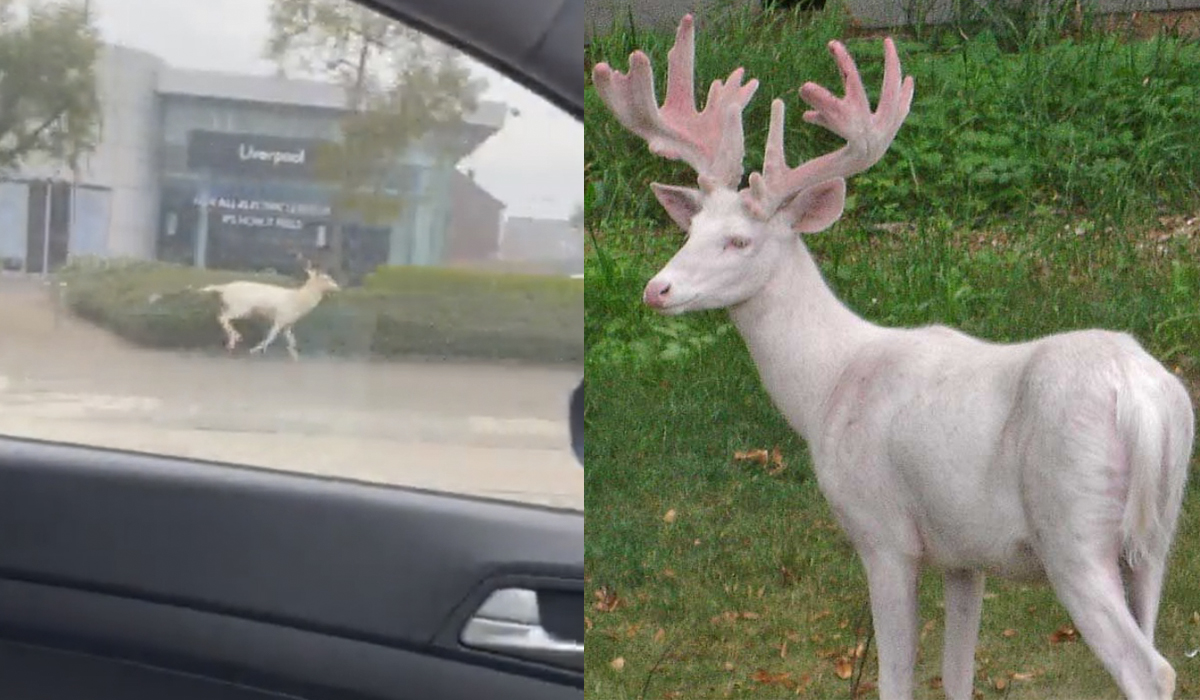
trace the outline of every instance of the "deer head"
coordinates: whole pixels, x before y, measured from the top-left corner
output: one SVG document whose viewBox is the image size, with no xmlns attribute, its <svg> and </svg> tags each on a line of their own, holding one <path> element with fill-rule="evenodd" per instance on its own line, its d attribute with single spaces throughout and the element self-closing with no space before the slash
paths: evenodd
<svg viewBox="0 0 1200 700">
<path fill-rule="evenodd" d="M 734 306 L 754 296 L 768 283 L 779 261 L 800 243 L 797 234 L 816 233 L 829 227 L 843 214 L 846 178 L 870 168 L 886 152 L 909 111 L 914 91 L 913 77 L 902 78 L 894 41 L 886 38 L 884 78 L 878 108 L 873 113 L 855 63 L 839 41 L 828 44 L 842 74 L 846 96 L 837 99 L 824 87 L 808 82 L 799 89 L 800 96 L 812 109 L 804 113 L 805 121 L 822 126 L 846 140 L 844 147 L 789 169 L 786 163 L 783 144 L 784 102 L 773 100 L 763 170 L 750 176 L 748 188 L 738 190 L 743 172 L 744 142 L 741 114 L 759 85 L 754 79 L 742 86 L 743 68 L 735 69 L 726 81 L 713 81 L 703 112 L 696 111 L 694 91 L 694 31 L 692 15 L 686 15 L 678 27 L 675 44 L 668 54 L 667 93 L 662 107 L 658 106 L 649 58 L 641 50 L 631 53 L 627 75 L 613 70 L 606 62 L 595 65 L 592 79 L 602 100 L 626 129 L 642 138 L 656 155 L 685 162 L 697 173 L 697 189 L 651 183 L 652 190 L 673 221 L 688 234 L 684 245 L 646 287 L 642 299 L 649 305 L 668 314 Z"/>
</svg>

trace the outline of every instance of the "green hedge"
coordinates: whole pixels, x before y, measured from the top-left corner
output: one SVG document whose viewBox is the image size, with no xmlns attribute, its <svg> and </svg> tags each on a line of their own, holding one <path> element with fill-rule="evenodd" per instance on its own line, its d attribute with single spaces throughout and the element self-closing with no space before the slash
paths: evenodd
<svg viewBox="0 0 1200 700">
<path fill-rule="evenodd" d="M 409 356 L 523 360 L 541 362 L 581 362 L 583 357 L 583 281 L 565 278 L 502 274 L 432 268 L 389 267 L 374 272 L 361 287 L 334 292 L 294 327 L 301 354 L 393 358 Z M 300 280 L 272 274 L 243 274 L 143 261 L 86 260 L 67 266 L 59 274 L 70 311 L 138 345 L 160 348 L 221 350 L 224 337 L 216 318 L 219 306 L 218 296 L 195 291 L 204 286 L 240 278 L 298 287 Z M 263 337 L 269 324 L 260 318 L 236 321 L 246 348 Z M 282 338 L 269 351 L 286 352 Z"/>
</svg>

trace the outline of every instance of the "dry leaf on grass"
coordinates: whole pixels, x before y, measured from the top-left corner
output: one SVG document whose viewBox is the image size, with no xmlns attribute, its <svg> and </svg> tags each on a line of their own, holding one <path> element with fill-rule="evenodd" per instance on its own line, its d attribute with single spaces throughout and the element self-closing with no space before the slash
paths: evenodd
<svg viewBox="0 0 1200 700">
<path fill-rule="evenodd" d="M 734 452 L 734 460 L 740 462 L 750 462 L 766 467 L 769 475 L 777 475 L 787 468 L 781 450 L 775 446 L 772 450 L 756 449 Z"/>
<path fill-rule="evenodd" d="M 1070 625 L 1064 625 L 1050 635 L 1050 642 L 1054 644 L 1077 641 L 1078 637 L 1077 631 Z"/>
<path fill-rule="evenodd" d="M 791 678 L 791 673 L 785 672 L 773 673 L 761 668 L 752 673 L 751 679 L 756 683 L 771 685 L 779 685 L 790 688 L 795 687 L 796 683 Z"/>
<path fill-rule="evenodd" d="M 998 678 L 995 678 L 992 683 L 993 687 L 998 691 L 1004 691 L 1008 685 L 1008 681 L 1002 677 Z"/>
<path fill-rule="evenodd" d="M 593 606 L 596 611 L 603 612 L 613 612 L 620 606 L 621 602 L 620 598 L 615 592 L 605 587 L 601 587 L 595 591 L 594 596 L 597 599 Z"/>
<path fill-rule="evenodd" d="M 625 659 L 622 657 L 618 657 L 613 659 L 610 663 L 610 667 L 615 671 L 620 672 L 624 670 L 625 664 Z"/>
<path fill-rule="evenodd" d="M 745 462 L 754 462 L 765 466 L 770 461 L 770 455 L 768 451 L 764 449 L 754 449 L 743 451 L 735 451 L 734 456 L 734 461 Z"/>
<path fill-rule="evenodd" d="M 770 455 L 771 466 L 768 470 L 768 474 L 773 475 L 771 476 L 777 475 L 786 469 L 786 465 L 782 457 L 782 453 L 778 447 L 774 447 Z"/>
<path fill-rule="evenodd" d="M 1002 637 L 1009 638 L 1014 637 L 1018 632 L 1014 629 L 1008 628 L 1010 629 L 1005 629 L 1002 633 Z"/>
<path fill-rule="evenodd" d="M 834 663 L 836 676 L 843 680 L 849 679 L 853 673 L 853 662 L 848 658 L 844 656 L 840 656 Z"/>
<path fill-rule="evenodd" d="M 1028 681 L 1033 679 L 1035 675 L 1033 672 L 1019 672 L 1012 674 L 1012 679 L 1016 681 Z"/>
<path fill-rule="evenodd" d="M 662 628 L 658 628 L 654 634 L 653 638 L 655 642 L 661 643 L 665 638 L 665 630 Z"/>
<path fill-rule="evenodd" d="M 677 518 L 677 513 L 675 509 L 670 509 L 663 515 L 663 521 L 668 524 L 671 524 L 675 522 Z"/>
</svg>

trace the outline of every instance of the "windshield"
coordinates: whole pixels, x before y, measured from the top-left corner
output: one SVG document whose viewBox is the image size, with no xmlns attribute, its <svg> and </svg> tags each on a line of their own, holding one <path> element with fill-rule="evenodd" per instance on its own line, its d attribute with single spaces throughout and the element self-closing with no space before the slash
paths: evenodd
<svg viewBox="0 0 1200 700">
<path fill-rule="evenodd" d="M 17 117 L 0 125 L 0 158 L 7 172 L 0 184 L 0 434 L 343 477 L 583 509 L 583 477 L 571 449 L 568 402 L 583 373 L 582 125 L 546 101 L 460 52 L 348 0 L 34 0 L 5 6 L 0 42 L 8 42 L 4 101 Z"/>
</svg>

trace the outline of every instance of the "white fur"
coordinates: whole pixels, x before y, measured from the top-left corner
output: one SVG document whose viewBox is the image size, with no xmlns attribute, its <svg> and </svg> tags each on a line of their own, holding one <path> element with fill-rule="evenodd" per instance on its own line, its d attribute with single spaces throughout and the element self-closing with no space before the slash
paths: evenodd
<svg viewBox="0 0 1200 700">
<path fill-rule="evenodd" d="M 1084 636 L 1129 699 L 1166 700 L 1173 695 L 1174 671 L 1152 645 L 1163 572 L 1181 503 L 1193 441 L 1193 410 L 1184 386 L 1126 334 L 1095 330 L 1066 333 L 1018 344 L 991 344 L 942 326 L 908 329 L 886 328 L 867 322 L 838 302 L 794 228 L 807 214 L 789 208 L 764 224 L 752 219 L 732 191 L 710 194 L 692 218 L 687 242 L 647 286 L 647 293 L 669 286 L 665 314 L 725 306 L 744 338 L 772 399 L 810 446 L 818 483 L 866 566 L 879 645 L 882 700 L 911 699 L 916 641 L 916 579 L 921 564 L 946 571 L 947 621 L 944 683 L 950 699 L 970 698 L 984 573 L 1025 580 L 1048 579 Z M 732 235 L 751 241 L 743 250 L 725 246 Z"/>
<path fill-rule="evenodd" d="M 242 336 L 232 325 L 232 320 L 258 315 L 272 321 L 272 327 L 262 342 L 251 348 L 250 353 L 260 353 L 271 344 L 280 332 L 284 333 L 288 346 L 288 351 L 293 360 L 299 358 L 292 326 L 315 308 L 320 302 L 326 292 L 339 289 L 336 282 L 326 274 L 309 269 L 308 278 L 303 286 L 293 289 L 253 281 L 238 281 L 204 287 L 200 292 L 214 292 L 220 295 L 223 307 L 217 319 L 227 335 L 226 349 L 233 350 Z"/>
</svg>

